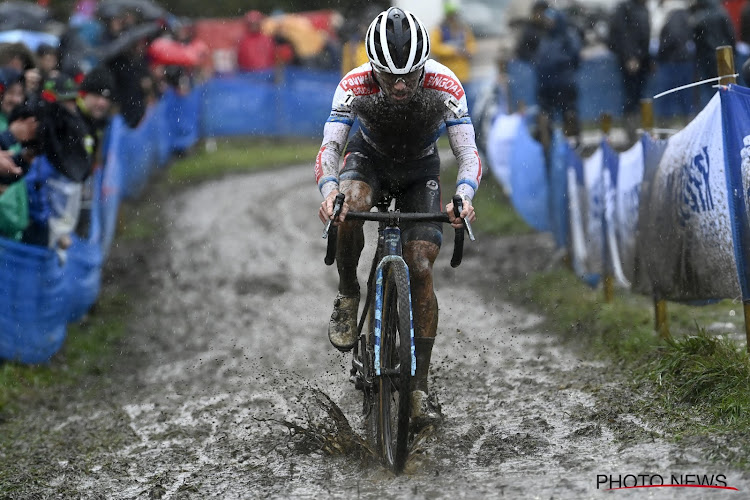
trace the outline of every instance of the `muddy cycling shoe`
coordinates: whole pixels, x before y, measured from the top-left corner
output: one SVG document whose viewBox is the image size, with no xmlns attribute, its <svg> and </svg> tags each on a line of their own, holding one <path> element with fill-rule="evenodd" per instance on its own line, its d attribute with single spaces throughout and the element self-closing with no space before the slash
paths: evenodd
<svg viewBox="0 0 750 500">
<path fill-rule="evenodd" d="M 442 421 L 443 417 L 440 405 L 435 394 L 428 394 L 421 390 L 415 390 L 411 392 L 411 423 L 413 430 L 418 430 L 430 425 L 437 425 Z"/>
<path fill-rule="evenodd" d="M 330 319 L 328 331 L 329 339 L 332 345 L 342 352 L 346 352 L 352 349 L 358 340 L 357 316 L 360 297 L 356 296 L 351 297 L 342 295 L 340 292 L 334 302 L 334 309 Z"/>
</svg>

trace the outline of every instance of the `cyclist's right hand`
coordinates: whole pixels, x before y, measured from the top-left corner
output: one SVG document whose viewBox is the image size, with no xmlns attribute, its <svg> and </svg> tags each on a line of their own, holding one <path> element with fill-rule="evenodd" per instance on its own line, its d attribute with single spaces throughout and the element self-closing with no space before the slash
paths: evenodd
<svg viewBox="0 0 750 500">
<path fill-rule="evenodd" d="M 339 193 L 338 189 L 333 189 L 328 195 L 321 204 L 319 211 L 319 218 L 324 224 L 333 218 L 335 198 Z M 338 226 L 345 218 L 346 214 L 348 211 L 348 205 L 345 200 L 340 214 L 338 218 L 333 222 L 334 226 Z"/>
</svg>

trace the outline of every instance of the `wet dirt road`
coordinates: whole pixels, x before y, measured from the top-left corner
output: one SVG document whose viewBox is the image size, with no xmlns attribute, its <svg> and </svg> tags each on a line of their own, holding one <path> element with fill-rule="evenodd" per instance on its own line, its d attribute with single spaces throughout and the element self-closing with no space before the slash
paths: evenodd
<svg viewBox="0 0 750 500">
<path fill-rule="evenodd" d="M 742 498 L 750 488 L 749 479 L 719 463 L 707 463 L 695 446 L 667 444 L 653 420 L 632 413 L 634 397 L 603 363 L 587 361 L 543 327 L 543 318 L 504 301 L 506 277 L 545 266 L 553 250 L 543 235 L 494 240 L 482 237 L 466 251 L 463 265 L 456 271 L 448 266 L 452 244 L 447 237 L 435 272 L 441 320 L 433 360 L 432 387 L 442 401 L 445 423 L 415 442 L 405 475 L 395 477 L 372 459 L 358 436 L 363 435 L 359 396 L 348 381 L 349 357 L 336 352 L 327 341 L 326 328 L 336 284 L 335 270 L 323 264 L 324 242 L 316 212 L 319 201 L 308 166 L 211 182 L 179 194 L 165 205 L 168 230 L 158 254 L 144 256 L 149 265 L 131 269 L 148 282 L 131 329 L 126 366 L 114 383 L 89 395 L 72 395 L 22 418 L 29 434 L 19 436 L 18 446 L 27 448 L 34 475 L 34 483 L 7 496 L 17 498 L 143 498 Z M 611 483 L 597 485 L 597 475 L 660 475 L 668 485 L 672 474 L 725 475 L 725 484 L 742 491 L 672 488 L 604 492 Z"/>
</svg>

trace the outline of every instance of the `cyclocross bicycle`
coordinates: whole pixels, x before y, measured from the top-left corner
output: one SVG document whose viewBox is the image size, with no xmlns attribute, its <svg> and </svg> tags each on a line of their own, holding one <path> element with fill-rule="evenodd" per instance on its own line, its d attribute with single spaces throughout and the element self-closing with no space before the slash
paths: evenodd
<svg viewBox="0 0 750 500">
<path fill-rule="evenodd" d="M 355 387 L 363 392 L 363 412 L 366 418 L 369 436 L 374 442 L 375 449 L 387 466 L 397 473 L 403 470 L 408 455 L 411 379 L 416 372 L 413 321 L 408 267 L 402 256 L 400 222 L 450 222 L 447 213 L 402 213 L 397 210 L 388 210 L 390 198 L 377 203 L 378 212 L 347 212 L 346 220 L 379 221 L 377 248 L 369 275 L 365 305 L 358 323 L 359 340 L 354 348 L 350 375 Z M 336 254 L 337 228 L 329 221 L 323 236 L 329 238 L 325 264 L 332 265 Z M 457 267 L 462 260 L 464 228 L 456 230 L 451 267 Z M 334 208 L 334 219 L 339 216 L 345 195 L 338 194 Z M 457 195 L 453 200 L 455 216 L 459 215 L 462 209 L 462 199 Z M 474 237 L 468 221 L 464 220 L 464 225 L 472 241 Z"/>
</svg>

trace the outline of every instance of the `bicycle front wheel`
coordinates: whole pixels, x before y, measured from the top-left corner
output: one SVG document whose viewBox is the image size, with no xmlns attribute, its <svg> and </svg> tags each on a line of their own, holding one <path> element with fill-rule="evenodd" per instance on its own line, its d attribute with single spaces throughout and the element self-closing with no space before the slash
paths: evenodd
<svg viewBox="0 0 750 500">
<path fill-rule="evenodd" d="M 393 262 L 388 267 L 385 278 L 383 301 L 380 377 L 378 382 L 377 415 L 377 435 L 383 459 L 390 468 L 399 474 L 404 468 L 408 454 L 408 442 L 410 410 L 411 358 L 411 308 L 407 267 L 403 262 Z"/>
</svg>

